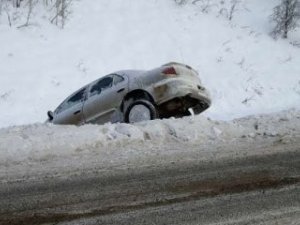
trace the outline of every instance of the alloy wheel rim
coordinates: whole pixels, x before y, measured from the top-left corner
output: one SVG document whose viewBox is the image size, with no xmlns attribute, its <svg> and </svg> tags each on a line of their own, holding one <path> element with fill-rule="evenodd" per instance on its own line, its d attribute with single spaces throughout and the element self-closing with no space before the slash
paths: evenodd
<svg viewBox="0 0 300 225">
<path fill-rule="evenodd" d="M 129 117 L 129 121 L 130 123 L 134 123 L 143 121 L 147 120 L 151 120 L 151 113 L 149 109 L 149 108 L 144 105 L 140 104 L 133 106 L 131 110 L 130 109 Z"/>
</svg>

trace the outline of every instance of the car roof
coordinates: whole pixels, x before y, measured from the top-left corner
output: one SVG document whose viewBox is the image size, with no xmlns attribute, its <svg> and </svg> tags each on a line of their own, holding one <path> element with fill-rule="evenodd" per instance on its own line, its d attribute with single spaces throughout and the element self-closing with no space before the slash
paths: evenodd
<svg viewBox="0 0 300 225">
<path fill-rule="evenodd" d="M 140 76 L 140 75 L 145 73 L 147 71 L 141 70 L 120 70 L 122 71 L 118 71 L 114 73 L 111 74 L 116 74 L 124 76 L 125 75 L 131 77 L 133 77 Z"/>
</svg>

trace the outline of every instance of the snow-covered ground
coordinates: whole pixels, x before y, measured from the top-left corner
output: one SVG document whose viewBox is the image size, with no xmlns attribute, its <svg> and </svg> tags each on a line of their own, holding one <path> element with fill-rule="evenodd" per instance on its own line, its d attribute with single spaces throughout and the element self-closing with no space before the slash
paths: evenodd
<svg viewBox="0 0 300 225">
<path fill-rule="evenodd" d="M 107 124 L 102 126 L 92 125 L 86 125 L 81 127 L 71 126 L 60 126 L 48 124 L 39 124 L 19 126 L 0 129 L 0 177 L 3 182 L 18 177 L 22 178 L 40 176 L 46 174 L 62 174 L 69 172 L 84 171 L 88 168 L 99 167 L 106 171 L 110 168 L 126 167 L 141 165 L 163 164 L 172 160 L 180 162 L 187 158 L 207 161 L 216 160 L 225 156 L 235 158 L 259 154 L 267 154 L 267 152 L 260 152 L 263 146 L 274 147 L 270 153 L 275 154 L 277 150 L 286 151 L 292 149 L 285 149 L 285 144 L 298 143 L 300 135 L 300 110 L 290 110 L 275 114 L 251 116 L 231 121 L 215 121 L 202 116 L 188 117 L 178 120 L 172 119 L 151 121 L 134 124 Z M 276 150 L 276 143 L 281 147 Z"/>
<path fill-rule="evenodd" d="M 150 69 L 171 61 L 183 62 L 198 70 L 205 86 L 211 91 L 214 105 L 204 114 L 213 119 L 231 119 L 251 114 L 273 112 L 300 106 L 300 49 L 290 44 L 289 41 L 299 41 L 300 35 L 299 29 L 292 33 L 289 40 L 274 40 L 269 35 L 272 25 L 269 21 L 269 16 L 278 1 L 244 0 L 238 7 L 231 23 L 226 17 L 229 8 L 228 4 L 217 3 L 203 12 L 203 4 L 178 6 L 172 0 L 141 0 L 137 1 L 111 0 L 93 1 L 82 0 L 73 2 L 70 9 L 71 13 L 64 29 L 59 28 L 49 23 L 49 16 L 39 5 L 35 8 L 30 27 L 16 28 L 24 23 L 27 9 L 9 9 L 12 16 L 12 27 L 9 27 L 6 13 L 2 10 L 0 17 L 0 127 L 43 122 L 46 118 L 46 111 L 54 108 L 68 95 L 90 81 L 114 71 L 122 69 Z M 115 129 L 114 125 L 94 129 Z M 39 130 L 40 125 L 32 125 L 35 129 Z M 74 139 L 78 131 L 74 128 L 70 128 L 74 130 Z M 219 12 L 223 7 L 228 10 L 222 10 L 222 16 Z M 122 129 L 123 125 L 119 125 L 115 128 Z M 139 129 L 132 126 L 130 129 Z M 140 137 L 138 132 L 136 139 Z"/>
</svg>

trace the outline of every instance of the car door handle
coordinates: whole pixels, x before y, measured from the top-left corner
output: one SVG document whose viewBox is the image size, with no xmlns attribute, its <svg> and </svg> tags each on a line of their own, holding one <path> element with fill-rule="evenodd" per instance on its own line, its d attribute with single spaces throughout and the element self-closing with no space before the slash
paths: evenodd
<svg viewBox="0 0 300 225">
<path fill-rule="evenodd" d="M 116 92 L 118 93 L 122 92 L 126 89 L 123 88 L 121 89 L 120 89 Z"/>
<path fill-rule="evenodd" d="M 82 111 L 79 110 L 77 111 L 76 111 L 72 114 L 76 115 L 80 113 Z"/>
</svg>

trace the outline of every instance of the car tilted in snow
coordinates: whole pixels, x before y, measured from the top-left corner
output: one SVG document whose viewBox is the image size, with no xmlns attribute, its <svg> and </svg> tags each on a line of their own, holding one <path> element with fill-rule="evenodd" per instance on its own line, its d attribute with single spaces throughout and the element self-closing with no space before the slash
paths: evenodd
<svg viewBox="0 0 300 225">
<path fill-rule="evenodd" d="M 57 124 L 71 124 L 80 125 L 86 123 L 91 123 L 102 124 L 108 122 L 121 122 L 132 123 L 147 120 L 152 120 L 157 118 L 180 117 L 192 114 L 190 113 L 198 114 L 207 109 L 211 104 L 211 100 L 208 91 L 203 87 L 196 71 L 189 66 L 178 63 L 169 63 L 149 71 L 127 70 L 116 72 L 103 77 L 85 86 L 74 93 L 61 103 L 54 112 L 48 111 L 48 121 Z"/>
</svg>

